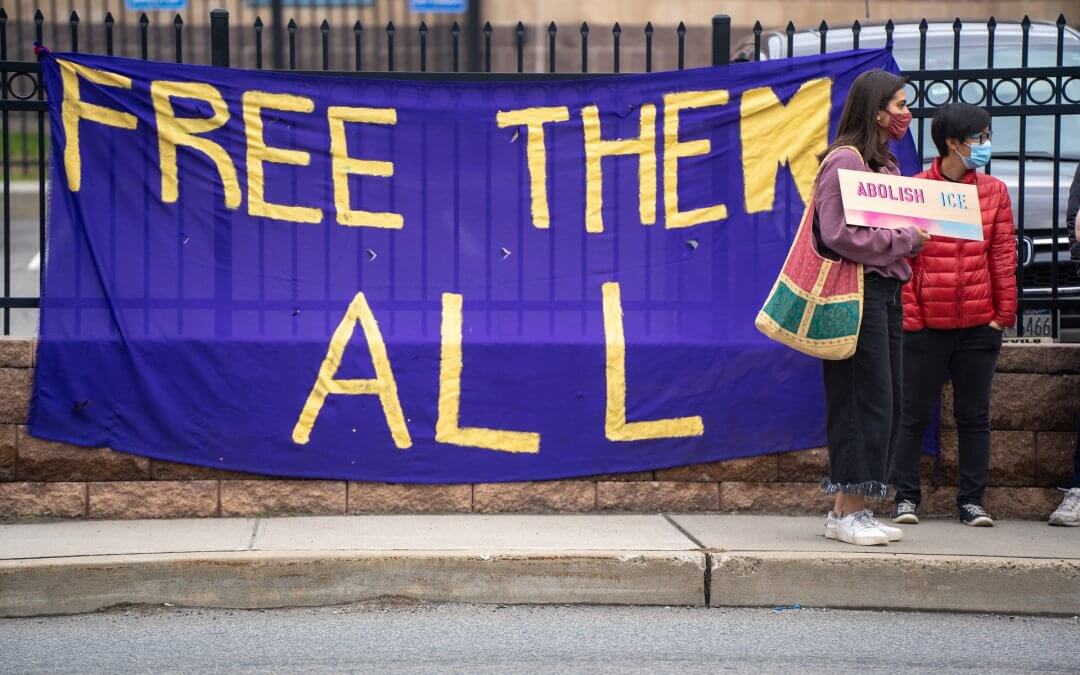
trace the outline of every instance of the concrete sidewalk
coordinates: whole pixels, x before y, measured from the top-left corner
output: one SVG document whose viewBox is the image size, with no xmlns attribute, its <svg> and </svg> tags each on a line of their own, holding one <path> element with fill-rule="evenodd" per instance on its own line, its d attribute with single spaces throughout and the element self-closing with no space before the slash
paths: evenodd
<svg viewBox="0 0 1080 675">
<path fill-rule="evenodd" d="M 79 613 L 129 603 L 241 608 L 260 608 L 348 603 L 384 596 L 401 596 L 429 601 L 744 606 L 802 605 L 823 607 L 937 610 L 1070 615 L 1080 614 L 1080 531 L 1049 527 L 1040 522 L 1002 521 L 993 529 L 964 528 L 952 520 L 930 521 L 906 528 L 905 540 L 885 547 L 861 548 L 824 539 L 820 518 L 737 515 L 422 515 L 132 521 L 75 521 L 0 526 L 0 616 Z"/>
</svg>

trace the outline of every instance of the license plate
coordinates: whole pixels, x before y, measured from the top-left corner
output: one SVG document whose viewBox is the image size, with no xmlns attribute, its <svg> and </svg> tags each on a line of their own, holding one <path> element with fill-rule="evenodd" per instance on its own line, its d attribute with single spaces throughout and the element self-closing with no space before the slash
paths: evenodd
<svg viewBox="0 0 1080 675">
<path fill-rule="evenodd" d="M 1023 314 L 1024 338 L 1052 338 L 1053 332 L 1053 317 L 1050 310 L 1025 310 Z M 1006 335 L 1010 337 L 1017 337 L 1017 331 L 1013 328 L 1007 329 Z"/>
</svg>

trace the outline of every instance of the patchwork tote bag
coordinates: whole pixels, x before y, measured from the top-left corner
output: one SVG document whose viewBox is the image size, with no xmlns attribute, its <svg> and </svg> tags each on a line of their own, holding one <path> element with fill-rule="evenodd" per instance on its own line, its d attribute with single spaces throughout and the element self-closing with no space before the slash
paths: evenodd
<svg viewBox="0 0 1080 675">
<path fill-rule="evenodd" d="M 843 360 L 853 356 L 857 345 L 863 310 L 863 265 L 843 258 L 835 260 L 824 257 L 816 248 L 814 230 L 817 178 L 814 189 L 782 269 L 755 322 L 757 329 L 770 338 L 803 353 L 823 360 Z M 841 146 L 829 154 L 846 151 L 858 152 L 853 146 Z"/>
</svg>

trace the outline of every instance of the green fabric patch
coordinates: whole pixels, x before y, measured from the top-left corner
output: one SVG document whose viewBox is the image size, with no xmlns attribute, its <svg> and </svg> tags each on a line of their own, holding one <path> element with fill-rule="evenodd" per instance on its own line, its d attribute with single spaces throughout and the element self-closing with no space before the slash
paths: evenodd
<svg viewBox="0 0 1080 675">
<path fill-rule="evenodd" d="M 775 291 L 768 301 L 764 309 L 766 314 L 779 324 L 784 330 L 797 334 L 798 330 L 803 318 L 807 304 L 806 300 L 793 292 L 782 280 L 777 286 Z"/>
<path fill-rule="evenodd" d="M 859 329 L 859 317 L 860 303 L 856 300 L 819 305 L 815 308 L 807 335 L 811 339 L 824 340 L 841 338 L 856 335 Z"/>
</svg>

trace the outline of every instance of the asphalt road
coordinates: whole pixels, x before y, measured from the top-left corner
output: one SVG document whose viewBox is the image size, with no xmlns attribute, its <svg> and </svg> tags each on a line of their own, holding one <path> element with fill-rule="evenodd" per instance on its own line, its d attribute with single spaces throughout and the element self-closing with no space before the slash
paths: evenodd
<svg viewBox="0 0 1080 675">
<path fill-rule="evenodd" d="M 325 672 L 329 671 L 514 673 L 557 672 L 827 672 L 937 673 L 948 672 L 1080 672 L 1080 619 L 823 610 L 713 609 L 646 607 L 589 607 L 437 605 L 390 601 L 328 608 L 248 611 L 206 610 L 158 607 L 119 609 L 83 616 L 0 620 L 0 672 Z"/>
</svg>

